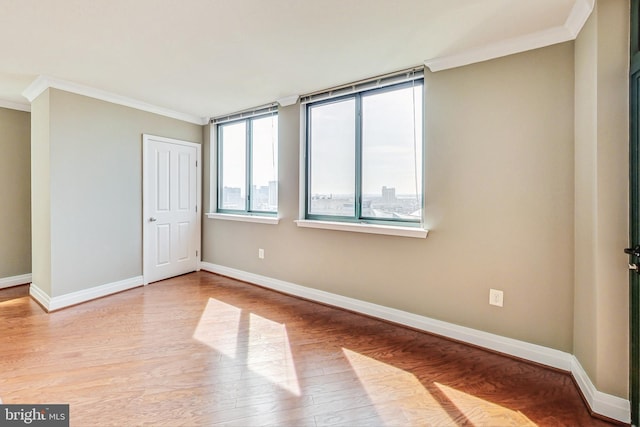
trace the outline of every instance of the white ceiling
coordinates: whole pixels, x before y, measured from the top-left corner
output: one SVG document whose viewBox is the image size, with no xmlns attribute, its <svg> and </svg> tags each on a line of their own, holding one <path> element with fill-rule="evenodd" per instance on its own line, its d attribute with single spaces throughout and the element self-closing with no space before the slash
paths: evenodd
<svg viewBox="0 0 640 427">
<path fill-rule="evenodd" d="M 220 115 L 353 81 L 426 63 L 432 70 L 454 66 L 573 39 L 593 7 L 593 0 L 55 0 L 0 0 L 0 101 L 29 105 L 22 93 L 40 74 L 87 86 L 199 118 Z"/>
</svg>

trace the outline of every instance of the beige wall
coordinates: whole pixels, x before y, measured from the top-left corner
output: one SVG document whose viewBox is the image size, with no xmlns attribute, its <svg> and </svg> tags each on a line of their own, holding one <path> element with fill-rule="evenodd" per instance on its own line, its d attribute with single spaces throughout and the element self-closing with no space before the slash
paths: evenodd
<svg viewBox="0 0 640 427">
<path fill-rule="evenodd" d="M 628 1 L 598 0 L 595 11 L 575 44 L 571 42 L 438 73 L 426 72 L 426 220 L 431 232 L 427 240 L 299 228 L 294 223 L 299 211 L 299 105 L 280 109 L 279 162 L 280 225 L 270 225 L 203 219 L 203 260 L 561 350 L 576 354 L 599 391 L 627 397 L 628 362 L 626 257 L 621 252 L 627 240 L 627 66 Z M 34 282 L 53 297 L 142 274 L 141 185 L 141 133 L 147 133 L 204 143 L 204 207 L 209 206 L 211 189 L 209 127 L 202 127 L 56 90 L 48 90 L 32 104 L 33 268 Z M 488 306 L 489 287 L 505 291 L 505 308 Z M 266 250 L 264 261 L 257 258 L 258 247 Z"/>
<path fill-rule="evenodd" d="M 34 283 L 53 297 L 142 275 L 142 134 L 144 133 L 202 143 L 202 126 L 54 89 L 48 91 L 48 108 L 41 114 L 34 114 L 34 127 L 39 127 L 48 120 L 49 127 L 48 146 L 50 151 L 48 175 L 33 174 L 34 186 L 48 186 L 50 198 L 50 240 L 45 233 L 40 236 L 34 224 L 34 266 L 36 254 L 46 260 L 48 247 L 51 261 L 50 277 L 42 276 L 34 277 Z M 33 104 L 40 103 L 44 93 Z"/>
<path fill-rule="evenodd" d="M 617 0 L 598 0 L 595 9 L 575 43 L 576 82 L 575 153 L 576 175 L 575 202 L 575 278 L 574 353 L 599 391 L 625 397 L 628 395 L 628 286 L 627 257 L 622 251 L 628 240 L 628 44 L 629 2 Z"/>
<path fill-rule="evenodd" d="M 47 90 L 31 103 L 31 216 L 32 256 L 32 282 L 47 294 L 51 295 L 51 242 L 50 159 L 50 147 L 49 143 L 50 127 L 50 114 L 49 110 L 50 96 L 50 90 Z"/>
<path fill-rule="evenodd" d="M 574 94 L 573 43 L 568 43 L 456 69 L 426 74 L 426 201 L 426 219 L 431 232 L 427 239 L 418 239 L 299 228 L 292 222 L 298 216 L 299 106 L 281 108 L 279 122 L 279 209 L 282 220 L 278 226 L 205 219 L 202 260 L 307 286 L 566 351 L 572 351 L 573 331 L 573 108 Z M 489 307 L 488 294 L 491 287 L 505 291 L 505 308 Z M 265 248 L 265 260 L 257 259 L 257 248 Z"/>
<path fill-rule="evenodd" d="M 0 210 L 0 279 L 20 275 L 31 273 L 30 182 L 30 113 L 0 108 L 0 199 L 2 206 Z"/>
</svg>

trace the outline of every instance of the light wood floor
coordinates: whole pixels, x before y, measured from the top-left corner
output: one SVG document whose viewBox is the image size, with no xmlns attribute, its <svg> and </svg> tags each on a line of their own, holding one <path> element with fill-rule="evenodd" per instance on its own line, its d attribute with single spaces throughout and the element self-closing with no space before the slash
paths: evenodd
<svg viewBox="0 0 640 427">
<path fill-rule="evenodd" d="M 0 291 L 0 398 L 6 403 L 70 403 L 71 426 L 201 426 L 224 425 L 244 426 L 265 425 L 288 426 L 451 426 L 455 425 L 494 426 L 601 426 L 610 424 L 591 417 L 569 375 L 358 315 L 301 300 L 216 275 L 200 272 L 149 285 L 49 314 L 28 297 L 27 285 Z"/>
</svg>

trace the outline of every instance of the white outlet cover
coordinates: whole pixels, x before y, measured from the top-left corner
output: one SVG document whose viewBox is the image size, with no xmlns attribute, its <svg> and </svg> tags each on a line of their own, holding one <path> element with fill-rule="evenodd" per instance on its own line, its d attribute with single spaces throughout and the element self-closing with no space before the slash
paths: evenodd
<svg viewBox="0 0 640 427">
<path fill-rule="evenodd" d="M 494 306 L 503 307 L 503 299 L 504 295 L 503 291 L 500 290 L 490 289 L 489 300 L 489 304 Z"/>
</svg>

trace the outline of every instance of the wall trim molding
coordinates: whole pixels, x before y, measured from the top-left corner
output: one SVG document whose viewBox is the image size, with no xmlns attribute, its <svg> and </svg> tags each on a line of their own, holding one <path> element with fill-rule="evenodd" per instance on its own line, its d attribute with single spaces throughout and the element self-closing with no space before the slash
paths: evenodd
<svg viewBox="0 0 640 427">
<path fill-rule="evenodd" d="M 40 288 L 34 283 L 30 284 L 29 292 L 30 296 L 47 311 L 51 311 L 49 309 L 51 299 L 47 293 Z"/>
<path fill-rule="evenodd" d="M 32 279 L 32 273 L 27 273 L 29 274 L 18 275 L 4 278 L 0 278 L 0 289 L 8 288 L 10 287 L 27 284 L 31 283 Z"/>
<path fill-rule="evenodd" d="M 142 276 L 135 277 L 90 288 L 54 297 L 51 297 L 34 283 L 31 283 L 30 290 L 30 296 L 46 309 L 47 312 L 51 312 L 119 292 L 120 292 L 144 285 Z"/>
<path fill-rule="evenodd" d="M 594 6 L 594 0 L 576 0 L 572 9 L 564 24 L 559 26 L 521 36 L 492 43 L 457 53 L 425 60 L 424 64 L 433 72 L 454 68 L 485 61 L 561 43 L 575 39 L 593 10 Z"/>
<path fill-rule="evenodd" d="M 0 107 L 14 110 L 26 112 L 30 112 L 31 108 L 29 104 L 24 104 L 12 101 L 1 99 L 0 100 Z"/>
<path fill-rule="evenodd" d="M 23 96 L 31 102 L 48 88 L 53 88 L 124 106 L 172 118 L 199 125 L 204 125 L 208 123 L 208 119 L 184 113 L 153 105 L 145 102 L 81 84 L 44 75 L 40 75 L 22 92 Z"/>
<path fill-rule="evenodd" d="M 300 96 L 296 95 L 292 95 L 290 96 L 284 97 L 277 100 L 277 102 L 281 107 L 285 107 L 293 105 L 297 103 Z"/>
<path fill-rule="evenodd" d="M 575 356 L 568 353 L 542 346 L 442 321 L 396 309 L 367 302 L 244 271 L 207 262 L 201 262 L 201 270 L 230 277 L 287 294 L 345 309 L 438 335 L 544 365 L 571 373 L 593 412 L 602 416 L 628 423 L 630 419 L 630 406 L 628 400 L 597 391 Z"/>
<path fill-rule="evenodd" d="M 621 421 L 627 424 L 631 422 L 630 413 L 630 401 L 625 399 L 598 391 L 576 357 L 572 355 L 571 366 L 571 372 L 578 386 L 592 411 L 597 414 L 602 415 L 615 420 Z"/>
<path fill-rule="evenodd" d="M 574 40 L 576 38 L 585 24 L 592 12 L 595 6 L 595 0 L 577 0 L 574 5 L 570 14 L 565 22 L 564 26 L 572 35 Z"/>
</svg>

